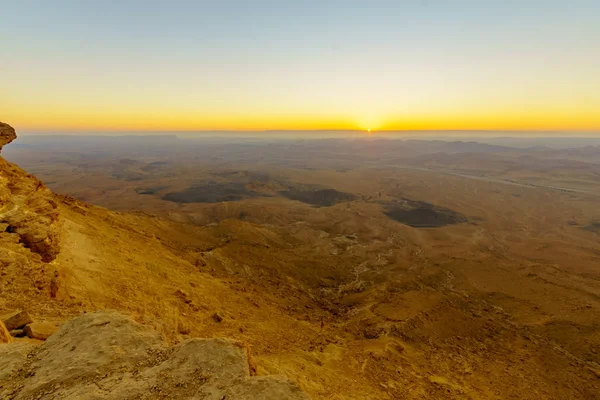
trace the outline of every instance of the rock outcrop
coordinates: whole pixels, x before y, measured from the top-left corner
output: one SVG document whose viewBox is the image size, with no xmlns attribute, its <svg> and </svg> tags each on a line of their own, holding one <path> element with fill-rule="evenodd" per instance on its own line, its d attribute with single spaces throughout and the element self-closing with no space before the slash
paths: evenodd
<svg viewBox="0 0 600 400">
<path fill-rule="evenodd" d="M 17 138 L 16 133 L 14 129 L 10 126 L 7 124 L 0 122 L 0 150 L 1 150 L 3 146 L 11 142 Z"/>
<path fill-rule="evenodd" d="M 42 345 L 26 347 L 21 342 L 0 346 L 0 398 L 22 399 L 165 399 L 169 398 L 186 399 L 242 400 L 279 399 L 309 399 L 294 383 L 284 378 L 264 376 L 251 376 L 246 348 L 238 342 L 222 339 L 190 339 L 172 347 L 167 347 L 159 335 L 115 312 L 98 312 L 85 314 L 72 320 L 64 325 Z"/>
<path fill-rule="evenodd" d="M 59 218 L 58 205 L 51 191 L 46 188 L 41 181 L 0 157 L 0 232 L 6 234 L 17 235 L 18 241 L 35 253 L 40 255 L 42 261 L 49 262 L 55 259 L 60 250 L 59 235 Z M 16 136 L 14 129 L 6 124 L 0 122 L 0 148 L 14 140 Z"/>
<path fill-rule="evenodd" d="M 35 322 L 37 323 L 32 323 L 24 327 L 23 331 L 25 335 L 32 339 L 41 340 L 46 340 L 57 331 L 56 326 L 50 323 L 46 322 Z"/>
<path fill-rule="evenodd" d="M 23 328 L 34 321 L 32 319 L 27 311 L 16 311 L 0 317 L 0 319 L 4 324 L 6 328 L 10 331 Z"/>
<path fill-rule="evenodd" d="M 6 343 L 10 343 L 12 341 L 12 337 L 7 329 L 4 324 L 0 320 L 0 344 Z"/>
</svg>

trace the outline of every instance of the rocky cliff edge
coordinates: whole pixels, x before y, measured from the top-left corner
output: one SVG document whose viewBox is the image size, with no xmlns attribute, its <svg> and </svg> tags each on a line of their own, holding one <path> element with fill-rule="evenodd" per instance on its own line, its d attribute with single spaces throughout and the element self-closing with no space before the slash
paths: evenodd
<svg viewBox="0 0 600 400">
<path fill-rule="evenodd" d="M 55 259 L 60 249 L 58 205 L 52 192 L 45 187 L 41 181 L 13 164 L 0 157 L 0 241 L 16 241 L 41 257 L 42 261 L 49 262 Z M 10 126 L 0 122 L 0 148 L 16 139 L 15 130 Z M 8 255 L 0 255 L 0 263 L 9 261 L 2 258 Z"/>
</svg>

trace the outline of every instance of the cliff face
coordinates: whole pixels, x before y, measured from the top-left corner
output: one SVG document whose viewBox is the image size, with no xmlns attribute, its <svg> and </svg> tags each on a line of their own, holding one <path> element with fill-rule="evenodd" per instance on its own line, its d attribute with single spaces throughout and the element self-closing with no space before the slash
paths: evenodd
<svg viewBox="0 0 600 400">
<path fill-rule="evenodd" d="M 39 255 L 44 262 L 49 262 L 55 259 L 59 251 L 60 246 L 59 233 L 59 218 L 58 205 L 51 191 L 45 187 L 43 183 L 17 166 L 0 157 L 0 232 L 3 232 L 1 238 L 5 240 L 16 239 L 32 252 Z M 13 141 L 16 137 L 15 129 L 6 124 L 0 122 L 0 152 L 3 146 Z"/>
</svg>

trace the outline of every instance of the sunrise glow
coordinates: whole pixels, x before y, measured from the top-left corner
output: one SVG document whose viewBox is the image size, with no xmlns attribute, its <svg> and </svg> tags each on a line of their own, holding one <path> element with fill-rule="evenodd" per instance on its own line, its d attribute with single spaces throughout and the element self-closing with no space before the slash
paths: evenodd
<svg viewBox="0 0 600 400">
<path fill-rule="evenodd" d="M 119 5 L 100 2 L 78 2 L 60 8 L 52 4 L 17 3 L 6 10 L 0 34 L 5 39 L 0 77 L 0 117 L 23 131 L 148 130 L 355 130 L 359 132 L 401 130 L 525 130 L 600 131 L 600 27 L 593 11 L 600 12 L 600 2 L 592 10 L 540 1 L 526 3 L 513 1 L 459 6 L 442 3 L 430 4 L 391 2 L 371 13 L 360 7 L 326 6 L 316 2 L 270 5 L 264 13 L 224 4 L 206 9 L 191 2 L 182 7 L 152 6 L 134 1 Z"/>
</svg>

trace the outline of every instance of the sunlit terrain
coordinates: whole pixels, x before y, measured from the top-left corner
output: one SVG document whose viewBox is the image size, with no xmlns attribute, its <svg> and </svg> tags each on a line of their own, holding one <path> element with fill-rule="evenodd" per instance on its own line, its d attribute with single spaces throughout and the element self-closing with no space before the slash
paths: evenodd
<svg viewBox="0 0 600 400">
<path fill-rule="evenodd" d="M 600 0 L 492 0 L 167 1 L 24 0 L 3 3 L 0 34 L 0 399 L 25 400 L 145 399 L 270 400 L 598 400 L 600 394 Z"/>
<path fill-rule="evenodd" d="M 242 318 L 218 331 L 248 341 L 254 349 L 259 368 L 265 373 L 284 374 L 299 382 L 314 398 L 397 398 L 408 397 L 455 398 L 592 398 L 598 359 L 598 250 L 600 149 L 595 146 L 569 148 L 544 146 L 512 138 L 512 146 L 472 142 L 374 139 L 261 140 L 188 139 L 166 136 L 150 138 L 23 138 L 2 153 L 43 179 L 54 191 L 117 211 L 142 211 L 181 225 L 181 234 L 161 232 L 141 219 L 136 224 L 173 248 L 174 253 L 201 266 L 201 270 L 236 287 L 266 296 L 277 312 L 317 328 L 317 333 L 291 332 L 276 319 L 261 324 L 260 335 Z M 193 320 L 189 322 L 197 334 L 211 335 L 211 328 Z M 227 304 L 224 312 L 245 315 L 244 305 Z M 525 397 L 523 391 L 560 394 Z"/>
</svg>

